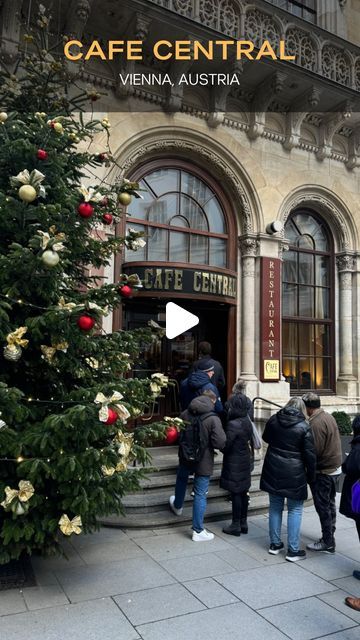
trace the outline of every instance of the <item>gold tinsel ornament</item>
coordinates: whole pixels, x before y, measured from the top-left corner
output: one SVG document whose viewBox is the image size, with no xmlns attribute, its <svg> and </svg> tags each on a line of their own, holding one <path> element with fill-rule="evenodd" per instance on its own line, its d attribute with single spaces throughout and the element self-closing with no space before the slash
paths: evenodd
<svg viewBox="0 0 360 640">
<path fill-rule="evenodd" d="M 17 330 L 9 334 L 6 338 L 7 344 L 3 350 L 4 357 L 6 360 L 16 362 L 21 358 L 22 352 L 22 347 L 26 347 L 30 341 L 22 337 L 27 331 L 27 327 L 19 327 Z"/>
<path fill-rule="evenodd" d="M 29 507 L 28 503 L 35 491 L 34 487 L 29 481 L 25 480 L 21 480 L 19 483 L 19 490 L 9 488 L 9 486 L 5 487 L 5 499 L 0 503 L 3 508 L 7 511 L 11 510 L 15 515 L 22 515 L 28 511 Z"/>
</svg>

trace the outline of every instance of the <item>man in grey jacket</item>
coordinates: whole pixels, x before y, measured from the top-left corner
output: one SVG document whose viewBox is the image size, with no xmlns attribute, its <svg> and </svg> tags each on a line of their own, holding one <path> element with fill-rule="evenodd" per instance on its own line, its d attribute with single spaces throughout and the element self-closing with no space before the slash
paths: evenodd
<svg viewBox="0 0 360 640">
<path fill-rule="evenodd" d="M 311 487 L 315 508 L 319 516 L 322 532 L 321 539 L 306 546 L 309 550 L 330 553 L 335 553 L 336 505 L 335 507 L 336 487 L 335 481 L 341 470 L 342 455 L 341 450 L 341 442 L 337 424 L 333 416 L 323 410 L 320 405 L 320 398 L 317 394 L 309 392 L 303 396 L 314 438 L 317 459 L 316 478 Z"/>
<path fill-rule="evenodd" d="M 172 512 L 179 517 L 182 513 L 189 475 L 195 472 L 194 483 L 194 492 L 192 526 L 193 531 L 192 540 L 198 542 L 212 540 L 215 536 L 204 528 L 204 518 L 207 502 L 207 494 L 211 475 L 213 471 L 214 457 L 214 449 L 223 449 L 226 442 L 226 436 L 219 417 L 214 412 L 214 406 L 217 399 L 216 394 L 209 390 L 205 390 L 203 394 L 193 399 L 186 411 L 181 414 L 181 418 L 189 422 L 197 416 L 201 417 L 210 414 L 202 419 L 201 427 L 206 445 L 201 458 L 196 464 L 194 469 L 184 464 L 179 451 L 180 464 L 177 473 L 175 492 L 169 499 L 169 505 Z"/>
</svg>

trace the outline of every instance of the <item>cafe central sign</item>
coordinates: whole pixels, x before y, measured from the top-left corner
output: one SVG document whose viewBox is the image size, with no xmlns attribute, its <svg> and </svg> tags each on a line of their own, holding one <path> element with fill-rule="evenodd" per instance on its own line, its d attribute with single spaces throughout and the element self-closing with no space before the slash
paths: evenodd
<svg viewBox="0 0 360 640">
<path fill-rule="evenodd" d="M 281 262 L 279 259 L 263 257 L 261 260 L 261 354 L 260 373 L 261 381 L 266 382 L 280 381 L 281 343 Z"/>
<path fill-rule="evenodd" d="M 183 268 L 162 267 L 152 266 L 147 267 L 143 266 L 133 265 L 132 268 L 139 275 L 145 291 L 183 293 L 193 295 L 200 295 L 213 296 L 236 299 L 237 287 L 236 277 L 216 272 Z"/>
</svg>

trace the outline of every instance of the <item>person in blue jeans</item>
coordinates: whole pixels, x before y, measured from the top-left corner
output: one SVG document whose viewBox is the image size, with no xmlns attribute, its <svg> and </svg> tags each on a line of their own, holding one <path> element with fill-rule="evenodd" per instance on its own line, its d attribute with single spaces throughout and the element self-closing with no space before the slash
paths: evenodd
<svg viewBox="0 0 360 640">
<path fill-rule="evenodd" d="M 207 503 L 207 494 L 211 475 L 213 471 L 214 457 L 214 449 L 224 449 L 226 441 L 226 436 L 219 418 L 214 411 L 217 395 L 211 390 L 207 389 L 202 394 L 191 401 L 188 409 L 180 415 L 183 420 L 190 422 L 192 417 L 205 415 L 201 428 L 202 428 L 205 445 L 204 451 L 200 461 L 196 463 L 195 468 L 191 468 L 183 462 L 179 452 L 179 467 L 177 473 L 175 492 L 169 499 L 169 506 L 174 515 L 181 516 L 186 492 L 189 475 L 194 473 L 193 487 L 194 491 L 192 522 L 192 540 L 196 542 L 211 541 L 215 536 L 204 528 L 204 519 Z"/>
<path fill-rule="evenodd" d="M 305 418 L 306 410 L 303 400 L 299 397 L 292 397 L 283 409 L 271 417 L 267 423 L 262 437 L 268 446 L 263 466 L 260 483 L 260 489 L 269 493 L 269 533 L 270 539 L 269 554 L 277 555 L 285 548 L 281 538 L 282 519 L 285 500 L 287 500 L 288 518 L 288 548 L 285 560 L 293 562 L 306 558 L 306 551 L 300 549 L 300 534 L 304 500 L 307 498 L 307 484 L 313 482 L 316 474 L 316 454 L 312 431 Z"/>
</svg>

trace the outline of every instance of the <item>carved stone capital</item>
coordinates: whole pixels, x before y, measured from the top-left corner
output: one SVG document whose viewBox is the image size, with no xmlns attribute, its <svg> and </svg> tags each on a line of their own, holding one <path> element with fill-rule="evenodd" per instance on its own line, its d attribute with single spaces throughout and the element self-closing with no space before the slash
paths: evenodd
<svg viewBox="0 0 360 640">
<path fill-rule="evenodd" d="M 350 273 L 354 271 L 355 267 L 355 258 L 353 255 L 349 254 L 344 254 L 336 256 L 336 263 L 339 274 L 346 273 Z"/>
<path fill-rule="evenodd" d="M 242 260 L 249 257 L 254 259 L 258 252 L 259 245 L 259 241 L 255 238 L 251 237 L 240 237 L 239 240 L 239 246 Z"/>
</svg>

